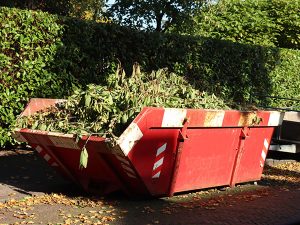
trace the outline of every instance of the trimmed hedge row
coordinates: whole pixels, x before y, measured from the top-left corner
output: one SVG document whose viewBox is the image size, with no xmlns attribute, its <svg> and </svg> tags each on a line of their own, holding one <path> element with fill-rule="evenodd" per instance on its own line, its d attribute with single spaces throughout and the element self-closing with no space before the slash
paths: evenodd
<svg viewBox="0 0 300 225">
<path fill-rule="evenodd" d="M 16 117 L 21 111 L 31 97 L 63 97 L 67 92 L 71 84 L 75 82 L 67 73 L 57 73 L 53 65 L 58 50 L 63 44 L 61 40 L 63 33 L 63 26 L 58 23 L 58 17 L 39 12 L 33 12 L 22 10 L 4 8 L 0 8 L 0 146 L 4 146 L 12 141 L 9 127 Z"/>
<path fill-rule="evenodd" d="M 202 13 L 198 14 L 195 19 L 198 21 L 196 26 L 186 28 L 186 32 L 196 34 L 207 37 L 233 41 L 234 42 L 272 46 L 287 48 L 300 49 L 300 18 L 299 14 L 300 10 L 300 0 L 219 0 L 217 4 L 210 5 L 202 10 Z"/>
<path fill-rule="evenodd" d="M 120 61 L 130 75 L 133 63 L 139 62 L 144 70 L 152 70 L 167 67 L 177 73 L 184 75 L 202 91 L 213 93 L 236 107 L 248 101 L 252 92 L 267 95 L 280 95 L 284 97 L 300 97 L 299 91 L 300 83 L 298 69 L 300 65 L 300 51 L 240 44 L 197 37 L 183 36 L 171 34 L 151 33 L 137 31 L 111 24 L 101 24 L 54 16 L 46 13 L 4 8 L 0 8 L 0 104 L 0 147 L 8 144 L 11 140 L 9 131 L 10 125 L 21 111 L 30 97 L 50 97 L 59 98 L 70 94 L 73 85 L 84 86 L 89 83 L 103 83 L 103 78 L 115 68 L 116 63 Z M 267 101 L 262 98 L 256 100 L 262 102 Z"/>
<path fill-rule="evenodd" d="M 206 38 L 168 34 L 141 32 L 109 24 L 103 24 L 87 23 L 83 21 L 65 19 L 64 24 L 65 28 L 63 40 L 64 45 L 59 54 L 61 64 L 56 64 L 60 68 L 67 68 L 62 58 L 73 59 L 68 61 L 68 70 L 78 79 L 99 83 L 107 73 L 111 71 L 111 63 L 118 59 L 128 71 L 134 62 L 139 62 L 144 70 L 150 70 L 167 67 L 177 73 L 187 75 L 190 80 L 198 85 L 201 90 L 212 92 L 222 97 L 228 102 L 247 102 L 252 91 L 263 94 L 277 94 L 272 84 L 277 81 L 276 73 L 289 73 L 293 83 L 297 74 L 294 69 L 300 65 L 294 59 L 300 56 L 300 51 L 268 47 L 256 46 L 222 41 Z M 298 93 L 288 91 L 282 96 L 291 97 Z M 290 66 L 286 66 L 288 61 Z"/>
</svg>

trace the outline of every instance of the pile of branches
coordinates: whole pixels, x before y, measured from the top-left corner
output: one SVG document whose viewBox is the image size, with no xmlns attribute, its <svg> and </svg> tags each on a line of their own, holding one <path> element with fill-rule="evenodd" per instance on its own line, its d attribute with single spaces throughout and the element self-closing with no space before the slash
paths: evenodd
<svg viewBox="0 0 300 225">
<path fill-rule="evenodd" d="M 96 134 L 103 137 L 111 138 L 116 140 L 133 120 L 144 106 L 178 108 L 193 108 L 202 109 L 206 108 L 215 109 L 228 109 L 225 103 L 214 95 L 199 91 L 183 77 L 170 72 L 166 69 L 162 69 L 148 73 L 141 73 L 138 65 L 134 65 L 132 76 L 126 76 L 124 70 L 119 67 L 114 74 L 112 74 L 106 78 L 105 85 L 97 85 L 91 84 L 87 86 L 85 90 L 77 89 L 66 101 L 46 109 L 28 117 L 20 117 L 16 122 L 15 127 L 22 128 L 26 128 L 75 134 L 82 135 L 89 135 Z"/>
</svg>

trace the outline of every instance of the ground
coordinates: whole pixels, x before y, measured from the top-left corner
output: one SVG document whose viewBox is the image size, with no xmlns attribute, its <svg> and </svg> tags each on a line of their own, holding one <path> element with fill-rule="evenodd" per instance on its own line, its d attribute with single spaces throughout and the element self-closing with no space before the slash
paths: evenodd
<svg viewBox="0 0 300 225">
<path fill-rule="evenodd" d="M 231 224 L 256 224 L 285 225 L 300 224 L 300 162 L 291 162 L 265 167 L 262 179 L 256 186 L 252 183 L 240 185 L 234 188 L 227 188 L 209 189 L 191 193 L 184 193 L 171 198 L 149 199 L 131 199 L 120 193 L 104 197 L 87 195 L 72 184 L 64 180 L 57 174 L 39 157 L 32 150 L 11 150 L 9 151 L 0 151 L 0 224 L 113 224 L 117 225 L 146 224 L 216 224 L 224 225 Z"/>
</svg>

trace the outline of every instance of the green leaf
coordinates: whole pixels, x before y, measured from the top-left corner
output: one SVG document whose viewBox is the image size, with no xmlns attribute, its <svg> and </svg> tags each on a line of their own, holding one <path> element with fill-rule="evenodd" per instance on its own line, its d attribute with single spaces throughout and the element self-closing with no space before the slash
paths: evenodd
<svg viewBox="0 0 300 225">
<path fill-rule="evenodd" d="M 84 147 L 81 152 L 80 157 L 80 162 L 79 167 L 80 169 L 87 168 L 88 158 L 88 153 L 86 147 Z"/>
<path fill-rule="evenodd" d="M 90 106 L 91 100 L 91 96 L 88 94 L 86 94 L 85 97 L 85 106 L 88 107 Z"/>
<path fill-rule="evenodd" d="M 127 113 L 126 115 L 125 113 L 122 117 L 122 121 L 120 121 L 124 124 L 127 123 L 128 119 Z"/>
<path fill-rule="evenodd" d="M 39 129 L 45 131 L 47 129 L 47 125 L 45 124 L 41 124 L 40 126 L 39 124 Z"/>
</svg>

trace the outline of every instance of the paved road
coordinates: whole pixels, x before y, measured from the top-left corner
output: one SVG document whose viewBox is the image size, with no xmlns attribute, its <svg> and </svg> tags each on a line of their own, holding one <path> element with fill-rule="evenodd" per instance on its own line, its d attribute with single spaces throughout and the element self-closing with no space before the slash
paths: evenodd
<svg viewBox="0 0 300 225">
<path fill-rule="evenodd" d="M 19 206 L 0 208 L 0 224 L 19 224 L 23 221 L 28 224 L 89 224 L 88 220 L 100 224 L 114 224 L 118 225 L 145 224 L 215 224 L 225 225 L 230 224 L 234 225 L 239 224 L 285 225 L 300 224 L 300 185 L 291 184 L 284 187 L 278 183 L 271 182 L 272 186 L 266 185 L 269 181 L 260 182 L 258 186 L 250 185 L 243 185 L 233 189 L 217 190 L 208 190 L 167 198 L 147 200 L 129 200 L 121 194 L 117 194 L 101 199 L 87 196 L 71 184 L 61 178 L 42 160 L 31 151 L 6 152 L 0 152 L 0 205 L 12 199 L 21 199 Z M 21 204 L 24 198 L 30 196 L 41 196 L 42 200 L 35 203 L 28 207 Z M 53 200 L 59 195 L 52 195 L 52 199 L 47 202 L 50 197 L 43 199 L 44 193 L 64 193 L 62 200 Z M 292 174 L 300 177 L 300 171 Z M 64 201 L 71 201 L 73 204 L 65 204 Z M 22 217 L 23 213 L 27 216 L 26 220 Z M 85 196 L 79 201 L 78 196 Z"/>
<path fill-rule="evenodd" d="M 6 201 L 7 199 L 14 198 L 21 198 L 25 196 L 36 195 L 40 195 L 46 193 L 56 192 L 60 192 L 64 190 L 64 188 L 68 188 L 69 182 L 65 181 L 48 166 L 47 163 L 32 151 L 30 150 L 2 151 L 0 149 L 0 202 Z"/>
</svg>

